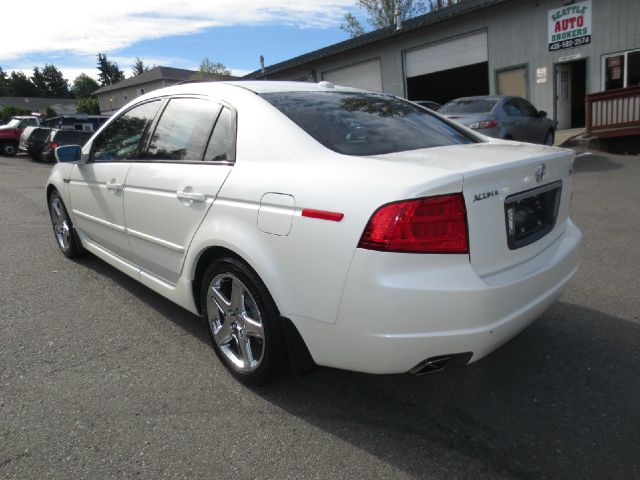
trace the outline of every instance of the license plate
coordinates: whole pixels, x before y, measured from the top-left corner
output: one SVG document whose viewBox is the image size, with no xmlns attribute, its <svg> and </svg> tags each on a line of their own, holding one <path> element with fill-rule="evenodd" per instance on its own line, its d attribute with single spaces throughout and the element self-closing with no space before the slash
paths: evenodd
<svg viewBox="0 0 640 480">
<path fill-rule="evenodd" d="M 505 214 L 506 230 L 509 249 L 514 250 L 533 243 L 548 234 L 553 228 L 556 221 L 561 198 L 562 182 L 558 181 L 550 184 L 510 196 L 505 199 Z"/>
</svg>

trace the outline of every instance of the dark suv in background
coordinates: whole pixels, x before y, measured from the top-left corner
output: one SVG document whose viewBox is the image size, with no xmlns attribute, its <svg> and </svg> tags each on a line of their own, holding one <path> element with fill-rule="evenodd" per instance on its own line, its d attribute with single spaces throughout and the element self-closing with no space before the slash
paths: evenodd
<svg viewBox="0 0 640 480">
<path fill-rule="evenodd" d="M 43 161 L 55 162 L 55 158 L 54 154 L 57 147 L 68 145 L 77 145 L 82 146 L 90 139 L 94 132 L 89 132 L 77 130 L 52 129 L 46 140 L 40 156 Z"/>
<path fill-rule="evenodd" d="M 26 127 L 24 130 L 20 138 L 19 151 L 28 154 L 33 160 L 39 160 L 46 141 L 52 129 L 45 127 Z"/>
</svg>

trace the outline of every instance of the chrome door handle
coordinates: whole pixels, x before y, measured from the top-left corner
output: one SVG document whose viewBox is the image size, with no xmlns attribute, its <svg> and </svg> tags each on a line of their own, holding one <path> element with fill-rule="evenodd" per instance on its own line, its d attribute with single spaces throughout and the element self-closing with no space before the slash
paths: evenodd
<svg viewBox="0 0 640 480">
<path fill-rule="evenodd" d="M 205 202 L 208 196 L 205 194 L 193 192 L 177 191 L 176 193 L 176 197 L 181 200 L 186 200 L 196 202 Z"/>
<path fill-rule="evenodd" d="M 106 186 L 107 189 L 113 192 L 119 192 L 123 190 L 124 189 L 124 185 L 120 183 L 113 182 L 109 182 Z"/>
</svg>

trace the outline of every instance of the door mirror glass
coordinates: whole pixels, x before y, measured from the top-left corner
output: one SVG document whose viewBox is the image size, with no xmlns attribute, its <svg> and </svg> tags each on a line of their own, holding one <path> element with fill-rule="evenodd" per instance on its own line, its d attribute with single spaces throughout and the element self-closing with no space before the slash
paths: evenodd
<svg viewBox="0 0 640 480">
<path fill-rule="evenodd" d="M 81 160 L 81 147 L 77 145 L 69 145 L 56 148 L 55 153 L 56 159 L 60 162 L 73 162 Z"/>
<path fill-rule="evenodd" d="M 538 112 L 538 116 L 541 118 L 543 118 L 547 117 L 547 112 L 543 110 L 541 110 Z"/>
</svg>

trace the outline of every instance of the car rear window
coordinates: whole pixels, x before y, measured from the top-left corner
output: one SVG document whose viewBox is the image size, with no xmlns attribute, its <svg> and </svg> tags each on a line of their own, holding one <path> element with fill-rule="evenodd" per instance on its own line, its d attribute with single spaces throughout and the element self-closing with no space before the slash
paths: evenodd
<svg viewBox="0 0 640 480">
<path fill-rule="evenodd" d="M 47 137 L 50 134 L 51 130 L 47 128 L 36 128 L 31 134 L 31 135 L 28 140 L 35 141 L 44 141 Z"/>
<path fill-rule="evenodd" d="M 478 142 L 475 138 L 471 137 L 427 111 L 411 103 L 387 95 L 368 93 L 342 92 L 297 92 L 286 92 L 265 93 L 260 95 L 269 102 L 325 147 L 342 154 L 355 155 L 375 155 L 426 148 L 472 143 Z"/>
<path fill-rule="evenodd" d="M 72 130 L 59 130 L 55 135 L 55 140 L 58 142 L 63 142 L 67 144 L 72 144 L 83 145 L 91 136 L 91 132 L 87 132 Z"/>
<path fill-rule="evenodd" d="M 496 104 L 498 100 L 480 99 L 471 99 L 467 100 L 456 100 L 449 102 L 440 109 L 438 113 L 445 114 L 467 114 L 486 113 L 491 111 Z"/>
</svg>

